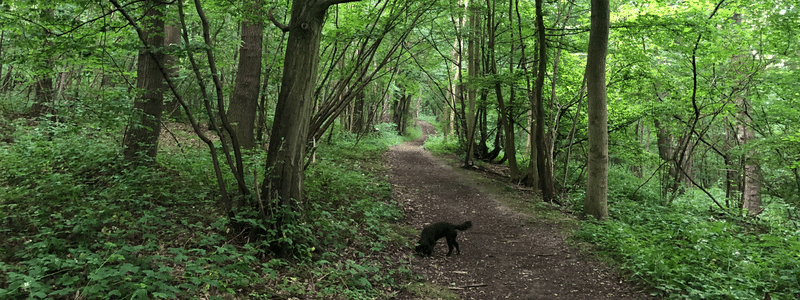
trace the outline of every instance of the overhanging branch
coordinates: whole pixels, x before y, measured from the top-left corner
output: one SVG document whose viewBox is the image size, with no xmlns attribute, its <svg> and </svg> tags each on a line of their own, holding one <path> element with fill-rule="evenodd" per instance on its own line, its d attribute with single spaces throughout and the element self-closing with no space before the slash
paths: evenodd
<svg viewBox="0 0 800 300">
<path fill-rule="evenodd" d="M 267 16 L 269 20 L 273 22 L 273 24 L 284 32 L 288 32 L 289 31 L 289 27 L 283 24 L 276 20 L 276 19 L 272 13 L 273 8 L 270 8 L 267 12 Z"/>
</svg>

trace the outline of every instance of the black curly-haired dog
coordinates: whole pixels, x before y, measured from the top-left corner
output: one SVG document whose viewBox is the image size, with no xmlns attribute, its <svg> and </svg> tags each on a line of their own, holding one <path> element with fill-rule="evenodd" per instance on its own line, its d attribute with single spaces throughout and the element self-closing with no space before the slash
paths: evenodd
<svg viewBox="0 0 800 300">
<path fill-rule="evenodd" d="M 445 236 L 449 250 L 446 256 L 450 256 L 455 246 L 457 256 L 460 255 L 460 251 L 458 243 L 456 242 L 457 232 L 456 230 L 463 231 L 469 229 L 472 225 L 471 220 L 459 225 L 443 222 L 433 224 L 426 227 L 422 230 L 420 239 L 414 250 L 422 256 L 431 256 L 437 240 Z"/>
</svg>

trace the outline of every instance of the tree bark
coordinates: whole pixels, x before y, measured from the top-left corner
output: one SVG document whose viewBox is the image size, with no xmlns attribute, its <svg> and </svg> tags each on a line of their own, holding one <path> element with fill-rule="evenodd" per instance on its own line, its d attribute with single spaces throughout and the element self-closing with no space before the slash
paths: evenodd
<svg viewBox="0 0 800 300">
<path fill-rule="evenodd" d="M 158 139 L 160 132 L 160 121 L 163 103 L 163 83 L 164 79 L 159 69 L 159 64 L 163 64 L 163 52 L 157 50 L 164 46 L 164 22 L 163 3 L 159 0 L 150 0 L 146 2 L 145 14 L 142 27 L 147 42 L 139 52 L 138 56 L 137 79 L 136 87 L 143 92 L 134 102 L 131 119 L 123 140 L 123 151 L 125 160 L 130 162 L 139 161 L 138 154 L 142 154 L 149 158 L 154 159 L 157 153 Z"/>
<path fill-rule="evenodd" d="M 526 76 L 527 97 L 530 109 L 529 120 L 529 133 L 527 141 L 529 160 L 530 161 L 524 177 L 524 184 L 536 188 L 540 188 L 537 158 L 538 153 L 535 141 L 536 132 L 535 121 L 532 116 L 536 114 L 536 103 L 535 94 L 531 80 L 532 75 L 527 75 L 529 71 L 526 63 L 522 63 L 521 66 Z M 521 56 L 521 61 L 526 62 L 527 60 L 525 43 L 522 31 L 522 20 L 519 8 L 519 0 L 515 0 L 514 3 L 517 20 L 517 30 L 519 41 Z M 534 78 L 536 71 L 534 70 Z"/>
<path fill-rule="evenodd" d="M 504 151 L 504 156 L 508 162 L 511 180 L 516 182 L 519 178 L 520 174 L 516 158 L 515 136 L 514 125 L 509 108 L 505 105 L 505 101 L 502 95 L 502 86 L 498 76 L 498 72 L 495 54 L 495 31 L 496 1 L 491 1 L 491 3 L 487 0 L 487 7 L 489 7 L 489 18 L 487 26 L 487 33 L 489 40 L 488 46 L 490 58 L 491 71 L 495 78 L 494 87 L 500 113 L 500 120 L 504 133 L 505 138 Z M 513 74 L 513 55 L 514 48 L 512 44 L 510 59 L 512 59 L 509 63 L 510 67 L 510 74 Z M 513 87 L 509 99 L 509 103 L 514 101 Z"/>
<path fill-rule="evenodd" d="M 244 3 L 248 13 L 241 25 L 241 35 L 242 45 L 239 50 L 239 59 L 233 92 L 230 100 L 228 114 L 230 121 L 234 126 L 234 131 L 237 136 L 242 149 L 251 149 L 255 147 L 255 141 L 254 128 L 260 87 L 262 66 L 262 46 L 263 26 L 261 20 L 261 0 L 248 0 Z"/>
<path fill-rule="evenodd" d="M 12 76 L 14 68 L 14 66 L 12 65 L 8 65 L 7 71 L 0 84 L 0 92 L 6 92 L 12 89 L 13 87 L 12 80 Z"/>
<path fill-rule="evenodd" d="M 469 29 L 467 56 L 467 68 L 468 78 L 471 80 L 477 77 L 479 70 L 478 48 L 477 50 L 479 30 L 479 19 L 476 12 L 477 8 L 467 5 L 466 10 L 468 16 L 470 31 Z M 468 167 L 472 165 L 472 161 L 474 154 L 474 140 L 476 128 L 476 102 L 477 92 L 475 88 L 471 86 L 467 88 L 467 105 L 465 113 L 467 123 L 465 128 L 466 138 L 466 153 L 463 167 Z"/>
<path fill-rule="evenodd" d="M 39 78 L 35 84 L 35 93 L 34 102 L 32 106 L 31 115 L 33 117 L 39 117 L 51 111 L 52 107 L 53 94 L 54 90 L 53 85 L 53 58 L 48 57 L 38 64 L 38 65 L 43 74 L 39 75 Z M 51 35 L 51 31 L 44 29 L 43 37 L 44 39 L 43 47 L 52 47 L 52 42 L 48 41 L 48 39 Z M 53 16 L 55 10 L 51 9 L 47 9 L 47 14 Z"/>
<path fill-rule="evenodd" d="M 535 141 L 536 145 L 537 167 L 539 175 L 539 181 L 540 187 L 544 201 L 556 201 L 554 178 L 554 173 L 546 145 L 544 130 L 544 114 L 543 99 L 544 77 L 546 76 L 547 56 L 547 51 L 545 31 L 542 8 L 543 0 L 536 0 L 536 6 L 537 42 L 539 50 L 539 69 L 535 87 L 536 115 L 536 134 Z M 605 52 L 602 56 L 605 57 Z"/>
<path fill-rule="evenodd" d="M 31 117 L 39 117 L 49 112 L 52 104 L 51 102 L 53 97 L 53 81 L 51 73 L 52 71 L 52 60 L 48 58 L 45 64 L 46 74 L 40 75 L 39 79 L 35 84 L 35 94 L 31 112 Z"/>
<path fill-rule="evenodd" d="M 610 13 L 608 0 L 591 0 L 591 22 L 586 71 L 587 83 L 588 111 L 588 134 L 589 152 L 587 182 L 586 195 L 584 205 L 584 214 L 591 215 L 596 219 L 601 220 L 608 218 L 607 198 L 608 164 L 608 139 L 605 73 L 605 68 L 609 31 Z"/>
<path fill-rule="evenodd" d="M 352 0 L 292 0 L 290 25 L 280 27 L 289 32 L 285 54 L 282 84 L 279 94 L 266 162 L 266 172 L 262 186 L 262 198 L 266 200 L 273 213 L 286 208 L 297 213 L 303 200 L 303 173 L 310 119 L 314 102 L 313 95 L 318 71 L 320 39 L 326 11 L 331 5 L 347 2 L 356 2 Z M 277 213 L 272 216 L 275 222 L 273 226 L 278 237 L 283 236 L 283 225 L 295 216 Z M 272 249 L 277 255 L 285 257 L 289 255 L 291 244 L 284 242 L 273 243 Z"/>
<path fill-rule="evenodd" d="M 165 25 L 165 37 L 164 46 L 169 49 L 172 46 L 180 45 L 181 41 L 181 30 L 179 26 Z M 164 62 L 169 77 L 173 80 L 177 79 L 181 68 L 176 57 L 173 55 L 169 54 L 165 55 Z M 180 104 L 175 98 L 173 100 L 165 104 L 165 110 L 171 118 L 179 118 L 181 115 L 181 109 Z"/>
</svg>

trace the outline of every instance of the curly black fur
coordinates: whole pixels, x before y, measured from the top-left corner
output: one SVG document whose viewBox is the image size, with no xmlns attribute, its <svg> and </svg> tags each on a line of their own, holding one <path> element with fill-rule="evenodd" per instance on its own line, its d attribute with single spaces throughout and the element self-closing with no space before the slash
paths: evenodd
<svg viewBox="0 0 800 300">
<path fill-rule="evenodd" d="M 421 237 L 415 249 L 415 251 L 422 256 L 431 256 L 437 240 L 445 236 L 449 249 L 447 256 L 451 255 L 455 246 L 457 256 L 460 255 L 460 251 L 458 243 L 456 242 L 457 230 L 463 231 L 469 229 L 472 225 L 471 221 L 468 221 L 460 225 L 456 225 L 445 222 L 436 223 L 424 228 L 421 233 Z"/>
</svg>

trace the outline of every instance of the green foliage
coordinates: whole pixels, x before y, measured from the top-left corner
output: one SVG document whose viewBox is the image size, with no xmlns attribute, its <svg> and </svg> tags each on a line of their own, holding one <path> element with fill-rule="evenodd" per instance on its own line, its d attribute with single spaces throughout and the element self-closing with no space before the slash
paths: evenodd
<svg viewBox="0 0 800 300">
<path fill-rule="evenodd" d="M 229 293 L 260 279 L 249 266 L 255 259 L 256 250 L 251 247 L 237 248 L 225 243 L 225 226 L 215 226 L 207 213 L 214 210 L 214 203 L 209 200 L 212 183 L 195 168 L 197 163 L 188 158 L 165 160 L 170 169 L 158 170 L 124 165 L 114 141 L 104 138 L 102 130 L 67 130 L 44 121 L 39 126 L 19 130 L 14 143 L 2 145 L 2 195 L 0 199 L 2 230 L 0 236 L 6 243 L 0 245 L 0 269 L 8 275 L 0 284 L 0 295 L 4 298 L 30 297 L 41 298 L 80 294 L 89 298 L 105 298 L 111 296 L 136 299 L 171 298 L 204 290 L 212 294 Z"/>
<path fill-rule="evenodd" d="M 388 146 L 399 142 L 400 138 L 386 126 L 381 125 L 379 134 L 371 134 L 358 140 L 352 135 L 343 133 L 335 144 L 326 144 L 318 149 L 316 161 L 306 171 L 304 214 L 296 216 L 297 221 L 289 230 L 285 230 L 286 239 L 307 243 L 296 247 L 295 267 L 289 268 L 271 269 L 281 276 L 271 276 L 269 281 L 278 286 L 272 293 L 283 295 L 307 295 L 324 298 L 369 299 L 387 297 L 394 293 L 385 291 L 390 287 L 395 291 L 410 275 L 407 261 L 382 255 L 387 251 L 392 252 L 410 248 L 407 232 L 402 228 L 390 224 L 403 216 L 398 203 L 388 201 L 391 196 L 391 188 L 384 178 L 375 175 L 383 172 L 381 153 L 388 151 Z"/>
<path fill-rule="evenodd" d="M 390 186 L 378 174 L 382 171 L 380 154 L 402 139 L 390 132 L 370 135 L 358 141 L 350 136 L 333 145 L 326 145 L 317 152 L 317 161 L 308 170 L 307 190 L 308 200 L 302 214 L 295 215 L 298 222 L 287 224 L 285 238 L 295 243 L 301 251 L 296 260 L 264 259 L 265 250 L 261 243 L 235 243 L 238 232 L 231 232 L 229 221 L 214 200 L 215 179 L 209 175 L 210 160 L 206 151 L 189 147 L 174 155 L 160 154 L 157 168 L 126 166 L 120 157 L 117 142 L 107 138 L 104 131 L 43 122 L 29 126 L 15 120 L 14 143 L 0 143 L 0 240 L 0 274 L 0 298 L 62 298 L 77 294 L 92 299 L 112 297 L 134 299 L 209 297 L 220 298 L 248 291 L 253 298 L 269 298 L 275 295 L 310 295 L 325 298 L 369 299 L 388 296 L 410 276 L 408 262 L 382 254 L 389 249 L 408 249 L 407 229 L 389 224 L 403 216 L 396 203 L 386 202 L 390 197 Z"/>
<path fill-rule="evenodd" d="M 464 147 L 455 137 L 451 137 L 447 138 L 442 135 L 430 135 L 425 142 L 424 148 L 429 151 L 437 155 L 450 154 L 460 153 L 464 152 Z"/>
<path fill-rule="evenodd" d="M 603 223 L 591 221 L 584 223 L 577 236 L 595 244 L 620 262 L 620 267 L 629 272 L 633 279 L 642 281 L 656 289 L 654 293 L 669 299 L 759 299 L 768 291 L 774 299 L 793 299 L 800 295 L 800 258 L 796 255 L 800 249 L 800 233 L 793 227 L 755 225 L 740 219 L 723 218 L 713 212 L 688 206 L 664 207 L 653 201 L 633 201 L 618 197 L 610 207 L 610 212 L 613 218 Z"/>
</svg>

